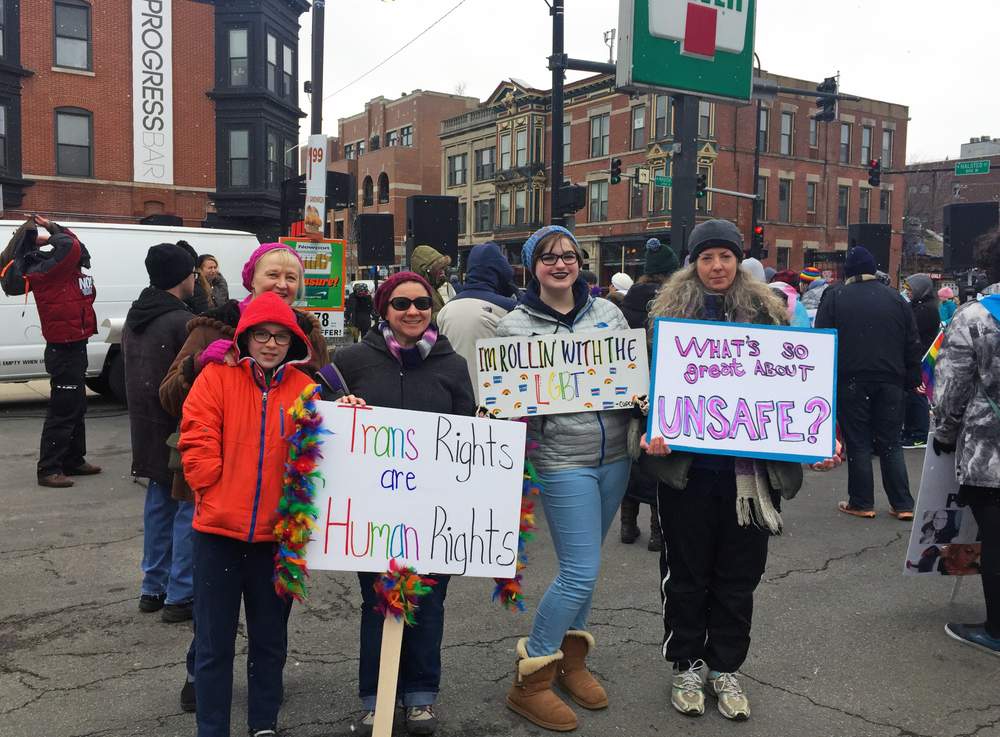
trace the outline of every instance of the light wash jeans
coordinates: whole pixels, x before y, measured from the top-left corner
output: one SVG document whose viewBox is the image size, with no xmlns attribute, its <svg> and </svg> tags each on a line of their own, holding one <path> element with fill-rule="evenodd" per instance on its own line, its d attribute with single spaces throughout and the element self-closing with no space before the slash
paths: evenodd
<svg viewBox="0 0 1000 737">
<path fill-rule="evenodd" d="M 192 601 L 194 593 L 193 576 L 192 523 L 194 507 L 192 502 L 179 501 L 171 498 L 171 486 L 150 480 L 147 488 L 144 511 L 144 536 L 142 566 L 143 575 L 141 593 L 151 595 L 166 594 L 166 604 L 184 604 Z"/>
<path fill-rule="evenodd" d="M 543 488 L 541 499 L 559 563 L 559 573 L 539 603 L 527 647 L 528 656 L 535 657 L 552 654 L 559 650 L 565 633 L 570 629 L 585 630 L 600 567 L 601 546 L 626 490 L 631 463 L 628 458 L 601 466 L 578 468 L 540 474 Z"/>
</svg>

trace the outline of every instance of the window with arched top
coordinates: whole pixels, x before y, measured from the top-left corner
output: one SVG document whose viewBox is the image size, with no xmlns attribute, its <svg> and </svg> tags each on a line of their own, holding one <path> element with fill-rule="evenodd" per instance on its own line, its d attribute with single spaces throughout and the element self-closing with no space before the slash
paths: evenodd
<svg viewBox="0 0 1000 737">
<path fill-rule="evenodd" d="M 384 171 L 379 175 L 378 182 L 378 203 L 383 204 L 389 202 L 389 181 L 388 176 Z"/>
<path fill-rule="evenodd" d="M 373 205 L 373 181 L 370 176 L 366 176 L 363 182 L 363 200 L 362 202 L 363 206 L 369 206 Z"/>
</svg>

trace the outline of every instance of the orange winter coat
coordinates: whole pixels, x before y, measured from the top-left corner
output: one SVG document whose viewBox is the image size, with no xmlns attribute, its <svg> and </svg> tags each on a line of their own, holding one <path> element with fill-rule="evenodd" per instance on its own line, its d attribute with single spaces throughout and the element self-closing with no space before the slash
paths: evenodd
<svg viewBox="0 0 1000 737">
<path fill-rule="evenodd" d="M 195 493 L 194 530 L 252 542 L 273 542 L 289 438 L 294 430 L 286 412 L 312 380 L 292 364 L 306 362 L 310 354 L 309 346 L 290 309 L 276 295 L 272 301 L 269 293 L 254 299 L 244 312 L 236 332 L 236 342 L 240 355 L 239 365 L 208 364 L 200 372 L 183 406 L 179 444 L 185 477 Z M 245 351 L 247 328 L 265 322 L 278 323 L 289 329 L 293 336 L 285 362 L 275 370 L 269 385 L 263 371 Z"/>
</svg>

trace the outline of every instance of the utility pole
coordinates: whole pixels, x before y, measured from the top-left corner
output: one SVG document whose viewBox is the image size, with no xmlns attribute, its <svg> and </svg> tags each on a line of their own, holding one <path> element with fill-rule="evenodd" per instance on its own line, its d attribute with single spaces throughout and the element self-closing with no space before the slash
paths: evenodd
<svg viewBox="0 0 1000 737">
<path fill-rule="evenodd" d="M 323 64 L 325 17 L 325 0 L 313 0 L 312 16 L 311 81 L 312 85 L 311 100 L 311 134 L 322 134 L 323 70 Z"/>
<path fill-rule="evenodd" d="M 697 173 L 697 154 L 699 98 L 686 94 L 678 94 L 673 97 L 675 132 L 672 165 L 671 246 L 679 256 L 687 251 L 687 240 L 695 223 L 695 197 Z"/>
<path fill-rule="evenodd" d="M 552 54 L 549 58 L 549 68 L 552 72 L 551 113 L 552 136 L 551 153 L 552 160 L 550 186 L 550 220 L 551 224 L 564 226 L 566 221 L 560 202 L 560 192 L 563 181 L 563 108 L 564 100 L 563 89 L 565 74 L 564 31 L 564 0 L 551 0 L 550 13 L 553 19 L 552 34 Z"/>
</svg>

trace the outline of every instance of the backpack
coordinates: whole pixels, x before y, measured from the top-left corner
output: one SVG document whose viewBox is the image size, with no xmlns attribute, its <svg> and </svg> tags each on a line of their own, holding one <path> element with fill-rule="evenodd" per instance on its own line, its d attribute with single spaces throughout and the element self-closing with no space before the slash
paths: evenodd
<svg viewBox="0 0 1000 737">
<path fill-rule="evenodd" d="M 35 241 L 37 234 L 37 228 L 33 220 L 29 219 L 19 227 L 3 250 L 0 254 L 0 287 L 6 295 L 13 296 L 25 295 L 27 289 L 27 281 L 24 275 L 24 255 L 35 248 Z"/>
</svg>

